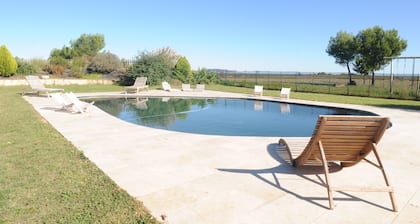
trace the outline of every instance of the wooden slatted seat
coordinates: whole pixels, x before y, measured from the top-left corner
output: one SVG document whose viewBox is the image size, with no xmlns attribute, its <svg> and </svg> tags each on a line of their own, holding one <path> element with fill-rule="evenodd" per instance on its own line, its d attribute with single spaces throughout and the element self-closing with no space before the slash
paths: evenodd
<svg viewBox="0 0 420 224">
<path fill-rule="evenodd" d="M 140 90 L 146 90 L 148 89 L 148 85 L 146 85 L 147 79 L 147 77 L 137 77 L 135 80 L 134 84 L 131 86 L 127 86 L 126 89 L 126 93 L 130 92 L 134 92 L 139 93 Z"/>
<path fill-rule="evenodd" d="M 389 118 L 377 116 L 342 116 L 332 115 L 330 116 L 320 116 L 317 122 L 312 136 L 305 148 L 299 156 L 295 158 L 291 158 L 294 166 L 298 167 L 307 165 L 322 164 L 324 171 L 329 200 L 330 209 L 334 208 L 332 191 L 352 191 L 357 190 L 371 192 L 369 191 L 389 192 L 394 212 L 398 210 L 395 200 L 394 191 L 390 184 L 377 150 L 377 145 L 389 125 Z M 342 168 L 352 166 L 360 162 L 361 160 L 365 160 L 370 164 L 380 169 L 385 180 L 386 187 L 373 188 L 359 187 L 347 187 L 343 188 L 331 186 L 328 165 L 331 162 L 338 162 Z M 373 150 L 377 163 L 370 161 L 365 157 Z M 279 144 L 284 145 L 291 155 L 289 147 L 284 139 L 280 139 Z"/>
</svg>

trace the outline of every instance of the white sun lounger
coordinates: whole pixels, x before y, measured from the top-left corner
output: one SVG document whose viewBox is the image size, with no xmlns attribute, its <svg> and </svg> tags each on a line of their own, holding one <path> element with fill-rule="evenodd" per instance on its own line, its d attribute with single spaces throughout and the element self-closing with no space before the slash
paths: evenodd
<svg viewBox="0 0 420 224">
<path fill-rule="evenodd" d="M 289 99 L 290 97 L 290 93 L 291 89 L 289 88 L 282 88 L 280 93 L 280 97 L 282 98 Z"/>
<path fill-rule="evenodd" d="M 73 108 L 73 103 L 66 97 L 65 96 L 64 98 L 62 93 L 53 93 L 49 95 L 63 108 L 60 109 L 68 111 L 73 111 L 72 106 Z"/>
<path fill-rule="evenodd" d="M 72 107 L 73 111 L 74 112 L 79 113 L 77 112 L 82 113 L 87 112 L 87 110 L 90 106 L 94 104 L 94 101 L 93 101 L 89 103 L 81 101 L 78 98 L 74 93 L 70 92 L 71 93 L 67 93 L 63 94 L 64 98 L 70 101 L 73 105 Z"/>
<path fill-rule="evenodd" d="M 186 84 L 182 83 L 182 85 L 181 90 L 184 91 L 192 91 L 190 84 Z"/>
<path fill-rule="evenodd" d="M 196 91 L 197 91 L 201 92 L 205 90 L 205 84 L 197 84 L 195 90 Z"/>
<path fill-rule="evenodd" d="M 255 85 L 254 88 L 254 95 L 258 96 L 262 96 L 263 94 L 263 86 L 261 85 Z"/>
<path fill-rule="evenodd" d="M 179 89 L 175 89 L 171 88 L 171 87 L 169 83 L 165 81 L 164 82 L 163 80 L 162 85 L 163 90 L 171 92 L 169 91 L 179 91 Z"/>
</svg>

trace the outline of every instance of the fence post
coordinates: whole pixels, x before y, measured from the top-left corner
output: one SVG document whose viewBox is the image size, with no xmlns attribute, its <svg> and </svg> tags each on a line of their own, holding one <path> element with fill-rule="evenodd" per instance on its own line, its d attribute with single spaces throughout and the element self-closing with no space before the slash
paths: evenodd
<svg viewBox="0 0 420 224">
<path fill-rule="evenodd" d="M 418 100 L 419 99 L 420 85 L 419 79 L 420 77 L 419 78 L 420 74 L 418 74 L 417 81 L 417 85 L 416 96 L 416 100 Z"/>
</svg>

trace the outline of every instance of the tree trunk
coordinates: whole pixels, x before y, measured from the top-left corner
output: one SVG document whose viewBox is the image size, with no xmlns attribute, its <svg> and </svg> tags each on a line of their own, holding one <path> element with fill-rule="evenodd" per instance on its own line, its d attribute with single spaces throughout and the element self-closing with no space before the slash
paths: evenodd
<svg viewBox="0 0 420 224">
<path fill-rule="evenodd" d="M 372 76 L 371 85 L 374 86 L 375 82 L 375 74 L 373 70 L 372 72 Z"/>
<path fill-rule="evenodd" d="M 347 66 L 349 78 L 349 83 L 348 84 L 352 85 L 353 82 L 352 81 L 351 71 L 350 70 L 349 63 L 346 64 Z"/>
</svg>

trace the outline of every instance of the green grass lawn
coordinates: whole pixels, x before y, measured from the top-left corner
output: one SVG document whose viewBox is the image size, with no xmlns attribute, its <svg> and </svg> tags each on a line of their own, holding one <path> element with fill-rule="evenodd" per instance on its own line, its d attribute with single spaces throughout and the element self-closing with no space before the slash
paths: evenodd
<svg viewBox="0 0 420 224">
<path fill-rule="evenodd" d="M 0 217 L 0 223 L 157 223 L 144 206 L 121 189 L 106 175 L 91 162 L 77 149 L 41 117 L 20 95 L 22 87 L 0 87 Z M 111 86 L 85 86 L 83 91 L 113 90 L 117 87 Z M 80 87 L 72 87 L 76 90 Z"/>
<path fill-rule="evenodd" d="M 144 206 L 121 189 L 106 175 L 92 163 L 77 149 L 50 125 L 19 95 L 25 87 L 0 87 L 0 213 L 0 223 L 157 223 Z M 420 101 L 413 101 L 385 99 L 293 92 L 291 97 L 297 99 L 360 104 L 388 107 L 413 109 L 420 110 Z M 60 86 L 67 91 L 80 92 L 98 92 L 123 91 L 124 87 L 109 85 L 73 85 L 69 86 Z M 205 89 L 231 92 L 253 94 L 253 89 L 218 85 L 207 85 Z M 264 95 L 279 96 L 279 91 L 269 91 L 264 91 Z"/>
<path fill-rule="evenodd" d="M 291 92 L 291 98 L 296 99 L 308 100 L 313 101 L 330 102 L 352 104 L 367 105 L 383 107 L 408 109 L 420 110 L 420 101 L 407 100 L 389 99 L 366 97 L 349 96 L 341 95 L 323 94 L 315 93 L 295 92 Z M 206 89 L 213 90 L 230 92 L 250 94 L 253 94 L 253 89 L 248 88 L 228 86 L 218 85 L 211 85 L 206 87 Z M 279 97 L 280 91 L 270 90 L 264 90 L 264 96 L 270 96 Z"/>
</svg>

